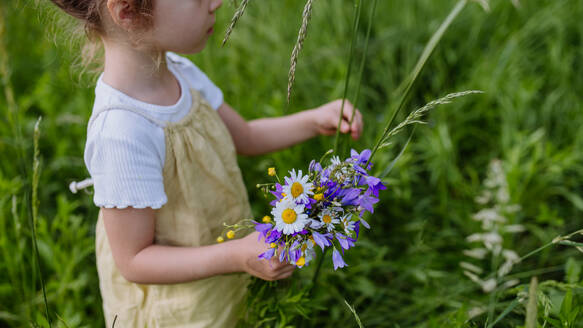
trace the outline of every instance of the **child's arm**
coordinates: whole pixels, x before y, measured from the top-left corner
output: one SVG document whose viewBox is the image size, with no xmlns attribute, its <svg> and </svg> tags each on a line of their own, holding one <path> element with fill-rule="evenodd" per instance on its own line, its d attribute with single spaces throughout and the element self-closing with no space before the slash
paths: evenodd
<svg viewBox="0 0 583 328">
<path fill-rule="evenodd" d="M 218 112 L 229 130 L 234 141 L 238 153 L 245 155 L 257 155 L 270 152 L 291 146 L 321 134 L 330 135 L 336 133 L 342 100 L 337 100 L 313 109 L 303 111 L 283 117 L 259 119 L 247 122 L 225 102 L 219 107 Z M 350 133 L 353 139 L 359 138 L 363 127 L 362 116 L 357 109 L 351 127 L 349 122 L 355 109 L 350 102 L 346 101 L 344 106 L 343 117 L 340 130 L 343 133 Z"/>
<path fill-rule="evenodd" d="M 138 209 L 129 207 L 124 209 L 112 209 L 102 208 L 104 224 L 109 242 L 116 265 L 123 276 L 129 281 L 145 284 L 165 284 L 186 282 L 223 274 L 237 272 L 245 272 L 266 280 L 276 280 L 286 278 L 292 274 L 294 267 L 286 263 L 280 263 L 274 256 L 270 261 L 258 259 L 258 255 L 267 250 L 268 245 L 258 240 L 258 233 L 254 233 L 244 238 L 213 245 L 198 247 L 177 247 L 154 244 L 155 212 L 152 208 Z"/>
</svg>

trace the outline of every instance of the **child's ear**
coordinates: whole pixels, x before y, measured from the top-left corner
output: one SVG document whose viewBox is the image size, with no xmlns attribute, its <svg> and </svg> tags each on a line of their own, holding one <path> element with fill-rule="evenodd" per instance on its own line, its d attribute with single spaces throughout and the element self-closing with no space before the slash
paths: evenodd
<svg viewBox="0 0 583 328">
<path fill-rule="evenodd" d="M 119 26 L 123 29 L 127 31 L 134 29 L 138 24 L 139 19 L 138 15 L 132 0 L 107 0 L 107 5 L 108 11 L 114 23 Z"/>
</svg>

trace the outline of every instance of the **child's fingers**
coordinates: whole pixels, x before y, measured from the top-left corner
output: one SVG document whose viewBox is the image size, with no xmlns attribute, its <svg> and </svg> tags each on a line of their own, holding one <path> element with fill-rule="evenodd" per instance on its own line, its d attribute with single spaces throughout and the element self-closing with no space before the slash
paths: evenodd
<svg viewBox="0 0 583 328">
<path fill-rule="evenodd" d="M 340 133 L 346 133 L 350 132 L 350 130 L 349 121 L 348 121 L 345 119 L 343 119 L 341 123 Z"/>
<path fill-rule="evenodd" d="M 290 266 L 291 267 L 287 268 L 281 272 L 280 273 L 277 278 L 278 279 L 282 279 L 289 278 L 293 273 L 295 269 L 295 267 L 290 265 Z"/>
<path fill-rule="evenodd" d="M 353 139 L 355 139 L 355 140 L 359 138 L 362 132 L 363 128 L 363 122 L 361 113 L 359 112 L 357 108 L 355 115 L 352 126 L 351 134 Z"/>
</svg>

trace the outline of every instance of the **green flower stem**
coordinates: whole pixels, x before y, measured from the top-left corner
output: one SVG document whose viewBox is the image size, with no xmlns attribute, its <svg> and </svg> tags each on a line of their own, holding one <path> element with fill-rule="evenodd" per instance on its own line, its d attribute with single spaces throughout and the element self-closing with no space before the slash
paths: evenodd
<svg viewBox="0 0 583 328">
<path fill-rule="evenodd" d="M 317 265 L 316 270 L 312 279 L 312 285 L 311 289 L 313 290 L 316 287 L 319 276 L 319 275 L 323 261 L 328 250 L 326 247 L 322 253 L 322 254 L 318 260 L 318 264 Z"/>
<path fill-rule="evenodd" d="M 343 114 L 345 102 L 347 95 L 351 72 L 353 58 L 354 56 L 354 47 L 357 34 L 358 26 L 360 19 L 361 8 L 360 4 L 360 0 L 355 0 L 354 5 L 354 12 L 352 34 L 347 69 L 347 73 L 345 81 L 344 91 L 342 101 L 340 114 L 339 119 L 337 127 L 333 150 L 337 154 L 339 140 L 341 123 L 343 118 Z"/>
<path fill-rule="evenodd" d="M 369 19 L 367 29 L 363 54 L 360 64 L 358 82 L 356 85 L 357 89 L 355 95 L 354 106 L 357 106 L 360 94 L 360 90 L 362 82 L 363 74 L 368 52 L 369 41 L 372 28 L 372 24 L 376 11 L 377 4 L 377 0 L 374 0 L 369 16 Z M 355 115 L 355 111 L 353 111 L 349 124 L 351 127 Z"/>
</svg>

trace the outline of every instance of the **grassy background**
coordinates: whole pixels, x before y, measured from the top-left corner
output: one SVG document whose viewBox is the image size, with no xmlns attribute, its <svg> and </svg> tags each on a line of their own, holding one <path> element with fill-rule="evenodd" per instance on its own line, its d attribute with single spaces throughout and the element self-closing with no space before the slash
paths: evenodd
<svg viewBox="0 0 583 328">
<path fill-rule="evenodd" d="M 426 66 L 405 109 L 409 111 L 449 92 L 478 88 L 486 92 L 436 109 L 429 117 L 429 125 L 419 128 L 408 149 L 386 180 L 389 187 L 370 222 L 374 229 L 365 232 L 359 246 L 347 254 L 348 269 L 333 273 L 330 259 L 325 260 L 319 286 L 312 297 L 313 312 L 309 321 L 290 320 L 289 325 L 323 327 L 357 325 L 343 300 L 353 304 L 366 327 L 405 327 L 484 326 L 485 314 L 469 319 L 468 310 L 488 304 L 490 296 L 464 276 L 458 262 L 468 259 L 461 252 L 470 247 L 465 238 L 481 228 L 470 216 L 481 208 L 473 200 L 480 193 L 490 160 L 500 158 L 505 170 L 511 201 L 523 208 L 509 220 L 527 227 L 527 231 L 505 239 L 504 247 L 523 255 L 562 234 L 583 228 L 583 133 L 579 132 L 583 121 L 583 24 L 583 2 L 574 0 L 524 0 L 518 9 L 506 0 L 492 0 L 489 14 L 472 2 L 455 21 Z M 70 194 L 68 183 L 88 176 L 82 158 L 87 122 L 92 107 L 94 75 L 80 73 L 78 43 L 65 25 L 71 23 L 48 5 L 18 0 L 0 4 L 4 29 L 0 59 L 6 63 L 1 71 L 0 109 L 0 326 L 45 325 L 43 299 L 31 241 L 32 139 L 34 122 L 42 115 L 40 146 L 42 165 L 39 188 L 39 219 L 35 222 L 39 251 L 53 326 L 90 327 L 103 325 L 93 251 L 94 229 L 97 213 L 90 193 Z M 351 31 L 352 1 L 343 0 L 316 1 L 308 36 L 300 56 L 291 105 L 285 103 L 289 58 L 300 24 L 303 1 L 252 1 L 225 48 L 218 47 L 234 9 L 226 3 L 218 13 L 216 31 L 204 52 L 191 57 L 224 92 L 226 100 L 247 119 L 289 113 L 319 105 L 342 95 Z M 352 148 L 371 147 L 399 96 L 399 88 L 427 41 L 456 2 L 424 0 L 406 1 L 380 0 L 374 22 L 359 105 L 365 116 L 365 134 Z M 571 325 L 568 316 L 583 304 L 580 253 L 574 248 L 554 246 L 515 266 L 512 273 L 522 284 L 498 297 L 496 315 L 524 290 L 533 274 L 543 282 L 539 291 L 539 324 L 550 328 L 553 319 L 577 328 L 582 326 L 583 314 L 573 317 Z M 333 138 L 321 137 L 278 153 L 252 158 L 239 158 L 256 216 L 267 212 L 267 200 L 252 186 L 266 180 L 265 169 L 275 164 L 280 171 L 302 167 L 332 146 Z M 408 136 L 401 135 L 375 159 L 379 171 L 396 156 Z M 500 327 L 524 325 L 525 302 L 501 320 Z M 366 17 L 362 19 L 356 56 L 361 56 Z M 296 274 L 296 280 L 311 279 L 312 267 Z M 371 1 L 365 0 L 364 14 Z"/>
</svg>

